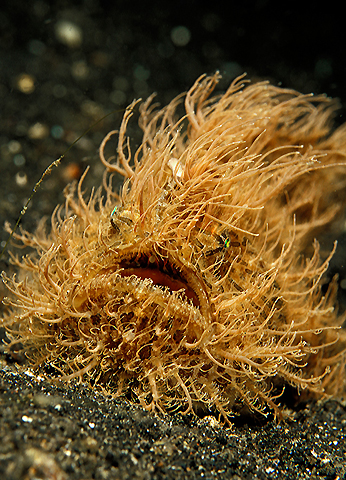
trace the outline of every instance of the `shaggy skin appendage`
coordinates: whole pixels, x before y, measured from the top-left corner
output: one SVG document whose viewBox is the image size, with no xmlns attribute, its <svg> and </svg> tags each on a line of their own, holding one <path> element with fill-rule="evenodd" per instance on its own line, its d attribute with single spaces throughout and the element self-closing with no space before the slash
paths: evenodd
<svg viewBox="0 0 346 480">
<path fill-rule="evenodd" d="M 344 206 L 346 151 L 346 126 L 331 131 L 332 102 L 323 96 L 315 97 L 272 86 L 266 82 L 244 87 L 241 79 L 235 80 L 224 95 L 209 98 L 219 76 L 200 77 L 185 97 L 185 116 L 177 120 L 176 112 L 181 96 L 161 110 L 155 110 L 150 99 L 140 106 L 140 125 L 143 131 L 143 142 L 133 156 L 125 132 L 136 101 L 126 110 L 118 136 L 117 157 L 105 158 L 112 131 L 101 144 L 100 157 L 106 169 L 103 185 L 86 200 L 82 191 L 83 175 L 77 187 L 72 185 L 65 189 L 66 204 L 54 210 L 49 234 L 42 223 L 34 234 L 23 231 L 13 236 L 34 252 L 20 259 L 12 255 L 12 260 L 18 267 L 18 274 L 12 278 L 3 273 L 3 279 L 12 296 L 4 301 L 9 307 L 2 320 L 9 338 L 8 351 L 19 343 L 34 366 L 46 364 L 54 367 L 62 380 L 89 378 L 92 384 L 100 384 L 116 395 L 134 394 L 146 409 L 193 411 L 199 406 L 215 407 L 226 420 L 245 405 L 252 411 L 266 412 L 267 407 L 280 416 L 277 400 L 286 384 L 313 392 L 335 393 L 343 389 L 345 336 L 334 308 L 336 283 L 331 283 L 326 294 L 321 293 L 322 278 L 331 256 L 321 261 L 318 242 L 313 239 L 316 232 L 334 220 Z M 112 186 L 113 176 L 121 174 L 125 182 L 119 196 Z"/>
</svg>

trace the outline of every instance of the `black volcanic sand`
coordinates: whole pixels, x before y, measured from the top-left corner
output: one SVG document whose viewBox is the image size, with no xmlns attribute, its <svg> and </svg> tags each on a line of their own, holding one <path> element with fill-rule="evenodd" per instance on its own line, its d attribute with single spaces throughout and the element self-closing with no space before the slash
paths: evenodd
<svg viewBox="0 0 346 480">
<path fill-rule="evenodd" d="M 1 415 L 0 478 L 13 480 L 26 479 L 120 479 L 230 479 L 337 479 L 346 478 L 345 442 L 346 410 L 340 403 L 331 400 L 308 405 L 291 413 L 292 419 L 280 424 L 270 421 L 249 423 L 237 421 L 237 425 L 230 430 L 210 416 L 200 419 L 191 415 L 153 415 L 124 400 L 115 400 L 82 386 L 57 387 L 28 370 L 20 373 L 13 367 L 4 366 L 0 373 Z"/>
<path fill-rule="evenodd" d="M 60 165 L 42 184 L 21 222 L 24 227 L 32 231 L 40 217 L 50 215 L 54 207 L 63 200 L 62 190 L 67 183 L 78 178 L 89 164 L 90 170 L 85 183 L 86 189 L 99 185 L 103 170 L 98 159 L 98 145 L 109 130 L 118 128 L 125 107 L 135 98 L 145 98 L 157 91 L 157 99 L 162 105 L 190 87 L 198 76 L 219 70 L 223 77 L 219 90 L 224 89 L 235 76 L 246 71 L 253 80 L 263 79 L 304 92 L 324 93 L 340 99 L 340 109 L 336 115 L 336 124 L 345 122 L 346 74 L 344 58 L 345 32 L 343 15 L 327 4 L 320 11 L 314 7 L 265 1 L 245 2 L 243 6 L 227 2 L 207 2 L 203 8 L 200 1 L 141 2 L 139 9 L 133 2 L 90 0 L 80 1 L 2 0 L 0 10 L 0 226 L 7 220 L 14 224 L 22 207 L 45 168 L 62 154 L 82 134 L 82 139 L 67 152 Z M 267 420 L 239 418 L 231 431 L 211 417 L 201 419 L 188 415 L 152 415 L 124 400 L 113 400 L 83 386 L 55 386 L 23 366 L 19 367 L 0 350 L 0 478 L 5 480 L 64 479 L 228 479 L 346 479 L 345 406 L 337 401 L 313 402 L 291 409 L 291 419 L 278 425 L 269 416 Z M 346 234 L 341 232 L 337 253 L 332 262 L 328 275 L 339 274 L 341 310 L 345 307 L 346 267 Z M 134 149 L 141 139 L 135 115 L 129 129 Z M 336 233 L 325 231 L 323 247 L 328 248 Z M 10 271 L 7 251 L 0 261 L 0 269 Z M 0 243 L 2 249 L 8 236 L 1 228 Z M 0 299 L 6 293 L 0 285 Z"/>
</svg>

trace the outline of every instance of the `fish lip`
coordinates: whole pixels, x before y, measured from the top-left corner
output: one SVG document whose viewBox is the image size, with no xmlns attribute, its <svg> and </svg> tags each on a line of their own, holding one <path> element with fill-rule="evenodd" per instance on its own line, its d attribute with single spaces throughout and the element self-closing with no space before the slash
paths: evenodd
<svg viewBox="0 0 346 480">
<path fill-rule="evenodd" d="M 121 259 L 117 259 L 117 273 L 123 278 L 129 277 L 134 275 L 141 280 L 151 279 L 153 284 L 161 288 L 166 288 L 171 292 L 183 290 L 186 300 L 192 302 L 193 306 L 199 309 L 203 316 L 207 319 L 211 319 L 211 309 L 205 283 L 198 273 L 196 267 L 189 263 L 180 259 L 178 255 L 169 253 L 165 255 L 141 251 L 143 252 L 131 252 Z"/>
<path fill-rule="evenodd" d="M 171 276 L 163 271 L 159 268 L 151 267 L 128 267 L 122 268 L 119 273 L 121 277 L 128 277 L 134 275 L 138 278 L 143 280 L 147 279 L 151 279 L 155 285 L 167 288 L 172 292 L 177 291 L 183 290 L 184 295 L 192 302 L 195 307 L 199 307 L 200 305 L 199 300 L 195 292 L 181 276 Z"/>
</svg>

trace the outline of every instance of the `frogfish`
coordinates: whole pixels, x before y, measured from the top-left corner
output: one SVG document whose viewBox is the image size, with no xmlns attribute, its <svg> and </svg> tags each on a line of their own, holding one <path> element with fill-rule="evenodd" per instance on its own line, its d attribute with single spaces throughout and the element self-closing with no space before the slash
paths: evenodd
<svg viewBox="0 0 346 480">
<path fill-rule="evenodd" d="M 22 257 L 10 254 L 18 272 L 14 275 L 1 274 L 8 291 L 1 325 L 6 329 L 6 350 L 22 350 L 34 368 L 48 368 L 53 378 L 68 382 L 77 379 L 101 386 L 113 395 L 134 399 L 149 411 L 216 412 L 229 423 L 231 416 L 243 411 L 281 414 L 280 399 L 286 386 L 315 395 L 338 395 L 345 390 L 345 358 L 346 336 L 336 304 L 337 278 L 326 284 L 325 273 L 336 246 L 328 253 L 322 252 L 316 236 L 334 222 L 342 222 L 346 182 L 346 126 L 334 127 L 335 102 L 324 96 L 306 95 L 262 81 L 252 84 L 240 76 L 221 94 L 213 94 L 220 75 L 201 76 L 186 94 L 177 97 L 160 110 L 151 97 L 139 106 L 139 125 L 143 132 L 142 143 L 134 150 L 126 133 L 129 121 L 139 102 L 135 101 L 125 110 L 119 132 L 111 131 L 100 145 L 100 159 L 104 167 L 103 183 L 86 196 L 82 186 L 86 174 L 65 189 L 65 204 L 55 208 L 49 224 L 41 221 L 33 233 L 23 230 L 13 233 L 14 239 L 30 251 Z M 107 155 L 113 138 L 117 135 L 116 154 Z M 120 176 L 123 182 L 120 189 L 115 186 Z"/>
</svg>

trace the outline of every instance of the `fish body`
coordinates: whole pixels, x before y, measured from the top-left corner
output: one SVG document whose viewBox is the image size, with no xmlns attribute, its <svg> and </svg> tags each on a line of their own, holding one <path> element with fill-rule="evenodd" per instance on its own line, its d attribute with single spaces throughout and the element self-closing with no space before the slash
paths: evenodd
<svg viewBox="0 0 346 480">
<path fill-rule="evenodd" d="M 264 413 L 268 408 L 281 415 L 277 402 L 286 384 L 313 392 L 336 392 L 344 388 L 341 380 L 345 362 L 345 334 L 337 329 L 341 322 L 335 308 L 336 280 L 332 281 L 325 293 L 321 291 L 322 280 L 332 254 L 322 260 L 315 234 L 337 218 L 344 206 L 346 141 L 345 126 L 332 131 L 331 120 L 335 105 L 324 96 L 315 97 L 276 87 L 264 82 L 246 86 L 241 78 L 235 80 L 223 95 L 210 96 L 218 80 L 218 74 L 211 77 L 201 77 L 184 97 L 185 114 L 178 119 L 176 111 L 182 100 L 181 96 L 159 111 L 153 107 L 151 98 L 140 106 L 140 122 L 144 141 L 133 155 L 126 137 L 126 128 L 136 102 L 126 110 L 119 133 L 116 159 L 106 159 L 106 151 L 113 132 L 107 135 L 100 148 L 100 158 L 106 169 L 103 185 L 86 200 L 82 192 L 83 175 L 78 185 L 65 188 L 65 206 L 55 208 L 49 234 L 41 225 L 33 234 L 23 231 L 13 236 L 32 249 L 32 253 L 23 258 L 11 257 L 18 267 L 18 276 L 2 275 L 11 295 L 6 301 L 9 308 L 2 321 L 9 339 L 8 349 L 19 342 L 34 365 L 50 364 L 62 380 L 89 378 L 93 384 L 101 384 L 117 395 L 134 395 L 146 409 L 194 411 L 198 405 L 216 409 L 227 420 L 243 407 Z M 113 186 L 113 176 L 125 177 L 120 195 Z"/>
</svg>

